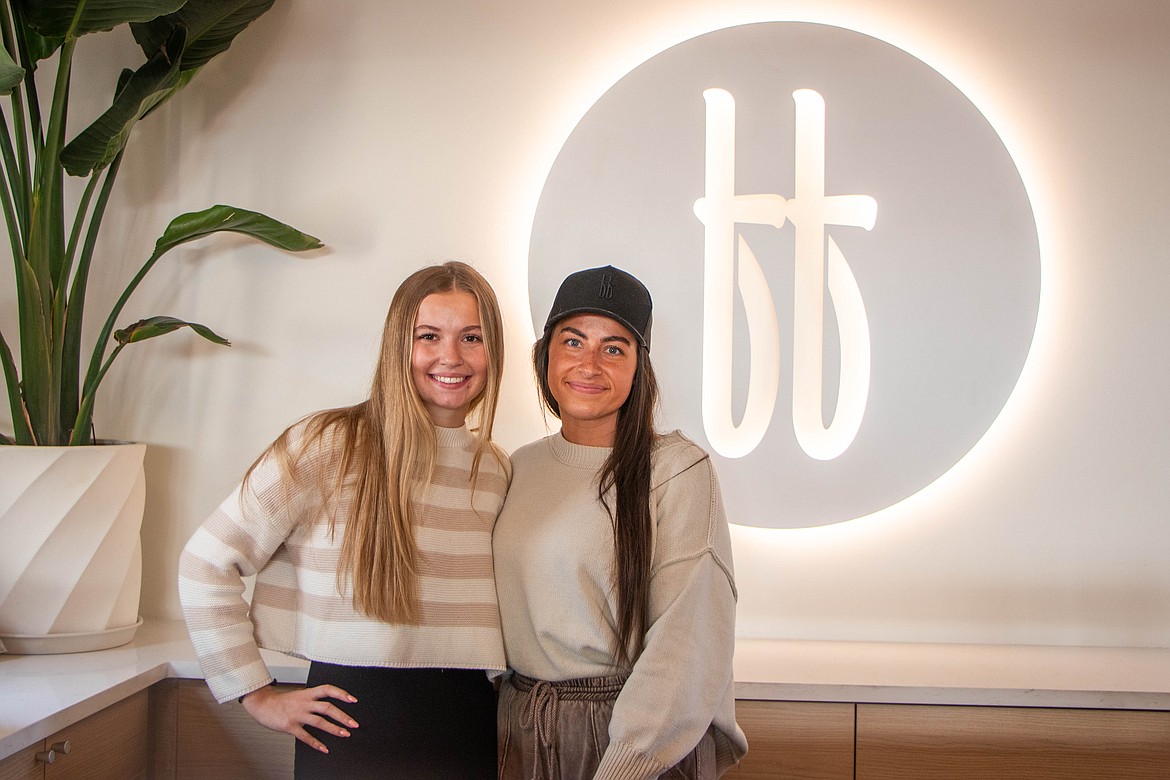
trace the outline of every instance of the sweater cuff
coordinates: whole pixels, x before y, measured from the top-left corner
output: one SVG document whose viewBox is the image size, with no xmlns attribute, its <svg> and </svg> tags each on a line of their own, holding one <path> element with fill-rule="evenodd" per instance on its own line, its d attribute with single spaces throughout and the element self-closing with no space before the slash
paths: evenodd
<svg viewBox="0 0 1170 780">
<path fill-rule="evenodd" d="M 625 744 L 611 742 L 608 747 L 594 775 L 594 780 L 649 780 L 657 777 L 669 768 Z"/>
<path fill-rule="evenodd" d="M 237 703 L 243 704 L 244 699 L 247 695 L 263 688 L 277 685 L 277 681 L 273 679 L 265 686 L 261 686 L 247 692 L 237 697 Z"/>
<path fill-rule="evenodd" d="M 222 704 L 236 699 L 263 687 L 273 684 L 274 680 L 266 665 L 262 661 L 243 669 L 220 673 L 205 675 L 205 679 L 215 699 Z"/>
</svg>

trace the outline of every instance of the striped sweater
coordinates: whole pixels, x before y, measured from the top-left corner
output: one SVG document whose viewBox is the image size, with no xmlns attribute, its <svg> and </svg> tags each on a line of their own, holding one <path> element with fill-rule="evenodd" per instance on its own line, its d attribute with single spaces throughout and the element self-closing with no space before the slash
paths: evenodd
<svg viewBox="0 0 1170 780">
<path fill-rule="evenodd" d="M 388 624 L 355 611 L 347 587 L 338 592 L 339 553 L 354 492 L 348 481 L 327 507 L 315 486 L 321 473 L 329 485 L 338 467 L 339 452 L 326 435 L 320 444 L 296 457 L 296 471 L 290 479 L 270 455 L 260 462 L 245 487 L 239 485 L 190 539 L 180 558 L 179 593 L 191 640 L 212 693 L 221 703 L 267 685 L 273 679 L 259 653 L 261 647 L 310 660 L 354 666 L 504 670 L 504 656 L 491 553 L 492 530 L 507 490 L 506 464 L 489 456 L 482 459 L 474 492 L 469 478 L 477 438 L 466 428 L 435 428 L 438 442 L 435 477 L 417 501 L 414 534 L 418 552 L 419 625 Z M 257 574 L 251 609 L 243 597 L 243 576 Z M 298 454 L 305 427 L 303 422 L 290 430 L 290 451 Z M 329 510 L 336 512 L 336 534 L 329 531 Z"/>
</svg>

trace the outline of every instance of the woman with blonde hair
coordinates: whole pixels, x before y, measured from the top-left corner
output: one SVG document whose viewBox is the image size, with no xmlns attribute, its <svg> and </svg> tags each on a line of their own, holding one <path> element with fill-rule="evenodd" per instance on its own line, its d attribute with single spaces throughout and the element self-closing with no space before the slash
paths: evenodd
<svg viewBox="0 0 1170 780">
<path fill-rule="evenodd" d="M 490 441 L 503 365 L 502 323 L 496 296 L 484 278 L 465 263 L 450 262 L 418 270 L 401 284 L 390 305 L 370 397 L 356 405 L 314 413 L 286 430 L 248 470 L 241 484 L 191 538 L 181 557 L 179 588 L 190 636 L 211 690 L 220 703 L 237 699 L 261 725 L 296 736 L 296 777 L 495 777 L 495 692 L 487 674 L 503 671 L 504 659 L 491 557 L 491 532 L 508 487 L 509 461 Z M 261 656 L 261 646 L 310 660 L 307 687 L 279 693 Z M 251 607 L 244 601 L 241 576 L 258 575 Z"/>
</svg>

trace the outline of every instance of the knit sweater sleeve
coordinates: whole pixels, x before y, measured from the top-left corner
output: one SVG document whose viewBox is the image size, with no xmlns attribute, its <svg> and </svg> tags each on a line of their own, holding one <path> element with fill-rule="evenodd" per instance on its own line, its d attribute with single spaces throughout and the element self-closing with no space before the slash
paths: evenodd
<svg viewBox="0 0 1170 780">
<path fill-rule="evenodd" d="M 720 754 L 720 769 L 737 759 L 747 746 L 734 720 L 732 669 L 736 593 L 732 574 L 730 537 L 714 470 L 705 456 L 662 484 L 656 508 L 657 531 L 649 601 L 648 627 L 643 648 L 617 701 L 609 727 L 610 743 L 594 778 L 639 780 L 658 776 L 693 750 L 713 723 L 722 731 L 716 740 Z"/>
<path fill-rule="evenodd" d="M 179 595 L 191 641 L 207 682 L 215 698 L 221 703 L 268 685 L 273 679 L 261 656 L 244 593 L 243 577 L 253 575 L 262 569 L 306 513 L 303 491 L 286 476 L 283 469 L 269 452 L 252 472 L 248 481 L 237 487 L 193 535 L 181 554 L 179 569 Z"/>
</svg>

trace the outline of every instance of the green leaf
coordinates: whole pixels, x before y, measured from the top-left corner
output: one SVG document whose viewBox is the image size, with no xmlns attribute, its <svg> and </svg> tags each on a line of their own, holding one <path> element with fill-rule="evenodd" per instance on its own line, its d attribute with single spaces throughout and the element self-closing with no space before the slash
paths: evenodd
<svg viewBox="0 0 1170 780">
<path fill-rule="evenodd" d="M 216 334 L 204 325 L 190 322 L 167 316 L 154 316 L 137 322 L 124 329 L 115 331 L 114 338 L 119 344 L 131 344 L 164 335 L 187 326 L 208 341 L 225 346 L 230 346 L 230 342 Z"/>
<path fill-rule="evenodd" d="M 154 254 L 156 258 L 178 245 L 218 232 L 230 231 L 247 235 L 273 246 L 290 251 L 303 251 L 320 248 L 324 245 L 318 239 L 263 214 L 227 205 L 216 205 L 203 211 L 184 214 L 173 219 L 156 243 Z"/>
<path fill-rule="evenodd" d="M 178 61 L 168 59 L 167 50 L 181 49 L 185 32 L 178 28 L 169 44 L 131 75 L 128 80 L 120 80 L 118 92 L 111 107 L 62 149 L 61 162 L 66 171 L 72 176 L 85 176 L 94 170 L 106 167 L 124 147 L 134 126 L 141 117 L 170 94 L 179 83 Z"/>
<path fill-rule="evenodd" d="M 76 36 L 111 29 L 128 22 L 144 22 L 172 12 L 183 5 L 184 0 L 86 0 L 80 17 L 74 27 L 74 19 L 82 0 L 15 0 L 15 5 L 19 6 L 29 26 L 41 35 L 49 38 L 66 36 L 71 33 Z"/>
<path fill-rule="evenodd" d="M 188 0 L 181 8 L 160 18 L 131 25 L 134 37 L 148 57 L 153 56 L 168 39 L 176 28 L 183 27 L 188 31 L 186 46 L 181 55 L 181 67 L 183 71 L 197 69 L 219 54 L 228 49 L 235 37 L 273 5 L 274 0 Z"/>
<path fill-rule="evenodd" d="M 19 298 L 19 345 L 22 370 L 22 394 L 29 419 L 28 423 L 35 439 L 43 444 L 58 444 L 59 420 L 56 414 L 52 391 L 53 369 L 52 359 L 51 304 L 41 294 L 43 286 L 31 265 L 22 258 L 16 263 L 23 293 Z"/>
<path fill-rule="evenodd" d="M 29 67 L 35 71 L 37 62 L 47 59 L 59 50 L 64 42 L 64 36 L 47 37 L 41 35 L 30 27 L 23 26 L 21 32 L 25 42 L 25 46 L 28 56 L 26 62 L 30 63 Z"/>
<path fill-rule="evenodd" d="M 112 359 L 125 344 L 120 343 L 103 368 L 102 359 L 121 311 L 140 283 L 165 253 L 180 244 L 222 231 L 237 232 L 251 236 L 271 245 L 291 251 L 300 251 L 322 247 L 320 240 L 264 215 L 230 206 L 217 205 L 203 211 L 185 214 L 173 220 L 156 243 L 155 250 L 126 287 L 110 312 L 98 336 L 83 384 L 82 403 L 75 431 L 88 425 L 93 404 L 85 399 L 92 399 Z"/>
<path fill-rule="evenodd" d="M 8 95 L 23 81 L 25 70 L 16 64 L 5 47 L 0 46 L 0 95 Z"/>
</svg>

